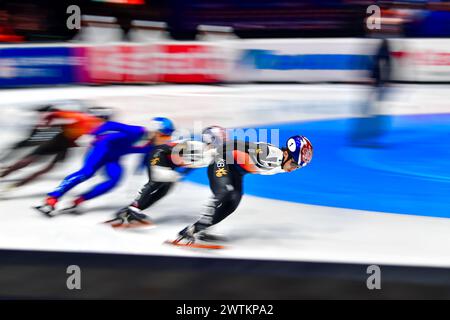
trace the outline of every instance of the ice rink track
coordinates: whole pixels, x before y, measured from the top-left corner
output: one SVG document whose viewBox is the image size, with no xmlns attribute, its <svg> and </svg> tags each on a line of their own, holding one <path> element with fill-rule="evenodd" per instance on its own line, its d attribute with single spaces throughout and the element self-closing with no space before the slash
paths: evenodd
<svg viewBox="0 0 450 320">
<path fill-rule="evenodd" d="M 166 239 L 173 238 L 182 227 L 196 220 L 210 195 L 207 186 L 187 181 L 178 184 L 169 196 L 159 202 L 146 212 L 155 220 L 157 228 L 117 231 L 100 224 L 118 209 L 132 200 L 145 180 L 145 174 L 137 175 L 133 173 L 136 157 L 127 157 L 127 177 L 119 188 L 105 196 L 85 204 L 85 213 L 79 216 L 62 216 L 48 219 L 31 210 L 65 175 L 80 167 L 83 151 L 80 147 L 68 162 L 32 185 L 19 189 L 0 201 L 0 249 L 84 252 L 250 259 L 259 259 L 419 266 L 450 267 L 450 219 L 446 218 L 360 210 L 298 203 L 245 195 L 239 208 L 233 215 L 218 225 L 215 231 L 228 237 L 227 249 L 213 252 L 175 248 L 162 244 Z M 193 127 L 195 120 L 206 126 L 214 124 L 226 127 L 244 127 L 329 119 L 341 119 L 361 116 L 361 104 L 370 97 L 371 88 L 354 85 L 294 85 L 182 86 L 159 85 L 151 86 L 72 87 L 6 90 L 0 91 L 0 123 L 2 148 L 17 138 L 30 116 L 26 111 L 32 105 L 53 100 L 68 99 L 87 99 L 97 105 L 115 107 L 118 120 L 134 124 L 143 124 L 153 116 L 169 116 L 180 127 Z M 446 86 L 430 86 L 396 85 L 389 93 L 389 98 L 381 107 L 382 113 L 400 115 L 450 113 L 450 94 Z M 67 199 L 94 184 L 96 180 L 85 184 L 71 192 Z"/>
</svg>

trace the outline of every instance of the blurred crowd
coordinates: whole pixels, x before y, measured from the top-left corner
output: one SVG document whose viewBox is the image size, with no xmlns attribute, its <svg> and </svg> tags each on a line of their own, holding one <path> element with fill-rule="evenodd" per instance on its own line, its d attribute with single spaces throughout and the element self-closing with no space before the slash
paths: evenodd
<svg viewBox="0 0 450 320">
<path fill-rule="evenodd" d="M 70 40 L 92 40 L 101 41 L 104 29 L 116 31 L 114 40 L 141 40 L 140 36 L 136 36 L 136 30 L 147 35 L 154 34 L 177 40 L 203 39 L 205 35 L 246 38 L 330 37 L 360 37 L 374 33 L 366 27 L 367 17 L 371 15 L 366 9 L 371 5 L 378 5 L 381 10 L 381 32 L 390 36 L 401 37 L 450 37 L 450 0 L 402 0 L 394 1 L 346 0 L 242 0 L 189 0 L 105 0 L 49 1 L 11 0 L 6 2 L 0 2 L 0 42 L 6 43 L 29 42 L 52 42 Z M 75 4 L 80 7 L 82 16 L 82 30 L 69 30 L 66 25 L 69 15 L 66 11 L 68 6 Z M 92 29 L 97 30 L 92 38 Z"/>
</svg>

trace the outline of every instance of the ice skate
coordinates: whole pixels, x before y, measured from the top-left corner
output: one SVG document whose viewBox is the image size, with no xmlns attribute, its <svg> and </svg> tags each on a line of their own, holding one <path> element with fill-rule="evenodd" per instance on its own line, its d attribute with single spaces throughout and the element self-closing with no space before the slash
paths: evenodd
<svg viewBox="0 0 450 320">
<path fill-rule="evenodd" d="M 48 217 L 54 217 L 56 209 L 57 198 L 49 197 L 44 201 L 44 204 L 37 206 L 36 206 L 33 208 Z"/>
<path fill-rule="evenodd" d="M 182 230 L 178 233 L 178 237 L 174 240 L 170 241 L 170 240 L 166 241 L 165 243 L 170 245 L 186 247 L 201 249 L 211 249 L 213 250 L 226 248 L 224 246 L 215 244 L 211 244 L 202 240 L 198 238 L 197 234 L 195 232 L 195 226 L 191 225 Z"/>
<path fill-rule="evenodd" d="M 117 213 L 115 218 L 107 221 L 104 223 L 110 225 L 114 228 L 131 228 L 146 227 L 150 227 L 154 226 L 153 221 L 146 215 L 141 212 L 138 208 L 131 206 L 122 209 Z"/>
</svg>

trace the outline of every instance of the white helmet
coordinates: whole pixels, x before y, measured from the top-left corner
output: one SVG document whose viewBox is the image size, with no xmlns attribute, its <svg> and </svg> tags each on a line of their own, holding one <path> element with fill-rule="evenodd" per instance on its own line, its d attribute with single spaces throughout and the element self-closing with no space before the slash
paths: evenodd
<svg viewBox="0 0 450 320">
<path fill-rule="evenodd" d="M 202 141 L 208 145 L 212 145 L 216 147 L 221 145 L 222 144 L 227 140 L 227 136 L 226 131 L 223 127 L 218 126 L 214 126 L 216 125 L 205 128 L 202 132 Z"/>
</svg>

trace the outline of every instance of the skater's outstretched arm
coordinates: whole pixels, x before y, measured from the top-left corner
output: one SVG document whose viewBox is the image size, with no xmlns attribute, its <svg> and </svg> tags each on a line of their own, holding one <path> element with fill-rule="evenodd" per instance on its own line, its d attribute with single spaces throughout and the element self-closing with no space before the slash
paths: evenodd
<svg viewBox="0 0 450 320">
<path fill-rule="evenodd" d="M 142 146 L 134 146 L 130 147 L 127 153 L 145 154 L 149 154 L 154 148 L 154 145 L 150 142 Z"/>
<path fill-rule="evenodd" d="M 108 121 L 103 124 L 91 132 L 91 135 L 97 136 L 108 132 L 118 132 L 128 134 L 137 135 L 141 135 L 146 132 L 145 128 L 143 127 L 123 124 L 118 122 Z"/>
</svg>

